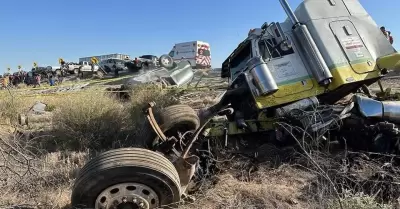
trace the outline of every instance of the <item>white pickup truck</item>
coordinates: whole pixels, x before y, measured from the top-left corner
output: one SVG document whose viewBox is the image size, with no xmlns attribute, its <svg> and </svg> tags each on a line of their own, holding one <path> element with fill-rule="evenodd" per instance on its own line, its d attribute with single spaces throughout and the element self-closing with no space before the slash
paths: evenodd
<svg viewBox="0 0 400 209">
<path fill-rule="evenodd" d="M 66 63 L 61 66 L 63 71 L 65 72 L 69 72 L 71 74 L 77 74 L 79 73 L 79 69 L 81 66 L 81 65 L 77 63 L 69 62 L 70 63 Z"/>
<path fill-rule="evenodd" d="M 106 73 L 102 68 L 97 65 L 93 65 L 87 61 L 84 61 L 79 63 L 80 65 L 79 70 L 79 74 L 87 72 L 92 72 L 94 75 L 94 73 L 99 77 L 103 77 Z"/>
</svg>

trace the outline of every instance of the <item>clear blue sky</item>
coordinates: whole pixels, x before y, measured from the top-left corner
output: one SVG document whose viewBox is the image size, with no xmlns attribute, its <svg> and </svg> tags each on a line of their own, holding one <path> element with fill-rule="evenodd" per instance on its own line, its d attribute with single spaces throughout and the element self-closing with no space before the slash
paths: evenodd
<svg viewBox="0 0 400 209">
<path fill-rule="evenodd" d="M 63 57 L 66 61 L 78 61 L 79 57 L 113 53 L 125 53 L 134 56 L 145 54 L 161 55 L 170 51 L 174 43 L 196 40 L 201 40 L 211 43 L 212 67 L 220 67 L 221 63 L 237 45 L 241 41 L 245 38 L 249 29 L 253 27 L 260 27 L 264 21 L 283 21 L 286 17 L 277 0 L 254 0 L 248 5 L 249 1 L 240 0 L 204 0 L 200 1 L 184 0 L 153 0 L 149 1 L 139 0 L 120 0 L 116 1 L 94 0 L 3 0 L 0 9 L 0 73 L 4 72 L 9 66 L 14 72 L 19 64 L 29 71 L 35 60 L 40 66 L 57 65 L 59 57 Z M 361 2 L 379 25 L 384 25 L 391 31 L 395 39 L 395 47 L 399 46 L 400 38 L 400 29 L 399 25 L 400 17 L 400 0 L 361 0 Z M 301 0 L 289 0 L 293 10 Z"/>
</svg>

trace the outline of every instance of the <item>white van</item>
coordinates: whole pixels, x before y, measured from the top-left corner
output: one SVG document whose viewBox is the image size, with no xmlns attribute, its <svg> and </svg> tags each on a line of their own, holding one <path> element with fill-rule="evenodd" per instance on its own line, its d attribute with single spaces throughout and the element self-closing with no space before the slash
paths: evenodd
<svg viewBox="0 0 400 209">
<path fill-rule="evenodd" d="M 187 42 L 175 44 L 173 48 L 169 53 L 169 57 L 170 55 L 175 61 L 188 60 L 193 68 L 198 69 L 211 68 L 211 59 L 210 46 L 208 43 L 201 41 L 190 41 L 192 42 Z"/>
</svg>

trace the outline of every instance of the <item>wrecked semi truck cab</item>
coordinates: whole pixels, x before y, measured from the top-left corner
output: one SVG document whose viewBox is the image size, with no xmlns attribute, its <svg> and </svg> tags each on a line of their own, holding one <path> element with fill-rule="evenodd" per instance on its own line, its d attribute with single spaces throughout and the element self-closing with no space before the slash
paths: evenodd
<svg viewBox="0 0 400 209">
<path fill-rule="evenodd" d="M 282 117 L 293 108 L 303 109 L 321 104 L 326 105 L 333 105 L 347 95 L 355 92 L 362 87 L 374 83 L 384 76 L 387 71 L 395 69 L 400 56 L 382 34 L 374 21 L 358 1 L 329 1 L 305 0 L 293 13 L 286 1 L 280 1 L 289 18 L 284 23 L 266 23 L 260 28 L 250 30 L 248 36 L 222 64 L 221 78 L 227 77 L 231 79 L 230 86 L 220 103 L 209 109 L 206 113 L 210 114 L 229 104 L 236 112 L 230 119 L 235 121 L 252 120 L 262 121 L 268 118 L 275 118 Z M 245 128 L 250 125 L 243 122 L 238 129 Z M 269 121 L 265 127 L 273 128 Z"/>
<path fill-rule="evenodd" d="M 250 31 L 247 38 L 230 54 L 222 66 L 221 77 L 230 77 L 230 84 L 225 93 L 217 104 L 197 112 L 187 105 L 175 105 L 164 108 L 158 113 L 154 115 L 152 108 L 157 104 L 151 103 L 142 110 L 147 118 L 147 129 L 137 136 L 146 144 L 145 148 L 124 148 L 107 151 L 88 162 L 81 170 L 75 182 L 72 194 L 72 206 L 91 208 L 168 208 L 175 207 L 185 194 L 199 164 L 200 156 L 197 150 L 211 150 L 207 140 L 199 140 L 199 136 L 224 136 L 226 146 L 234 135 L 251 136 L 247 143 L 241 143 L 240 147 L 259 143 L 264 144 L 274 142 L 281 146 L 295 146 L 291 139 L 298 137 L 305 142 L 304 136 L 317 136 L 322 139 L 332 136 L 338 140 L 350 139 L 349 147 L 371 149 L 389 153 L 399 140 L 400 105 L 396 102 L 379 101 L 375 98 L 355 94 L 350 100 L 343 100 L 344 97 L 381 79 L 387 71 L 397 69 L 400 60 L 400 56 L 383 35 L 374 21 L 357 0 L 304 0 L 293 13 L 286 0 L 279 0 L 289 19 L 281 23 L 264 23 L 261 27 Z M 227 116 L 222 120 L 217 120 L 215 116 Z M 259 132 L 260 140 L 252 140 Z M 340 129 L 330 130 L 335 124 Z M 285 123 L 291 127 L 285 129 Z"/>
<path fill-rule="evenodd" d="M 334 4 L 329 1 L 307 0 L 302 3 L 290 19 L 282 23 L 265 24 L 260 28 L 250 30 L 248 38 L 240 44 L 222 65 L 221 77 L 229 77 L 234 83 L 246 77 L 249 81 L 249 87 L 257 109 L 263 109 L 288 103 L 313 96 L 318 96 L 326 103 L 333 103 L 364 85 L 372 84 L 382 77 L 383 67 L 378 64 L 379 58 L 390 55 L 397 56 L 394 49 L 381 33 L 375 23 L 358 1 L 338 1 Z M 257 60 L 259 65 L 251 65 Z"/>
</svg>

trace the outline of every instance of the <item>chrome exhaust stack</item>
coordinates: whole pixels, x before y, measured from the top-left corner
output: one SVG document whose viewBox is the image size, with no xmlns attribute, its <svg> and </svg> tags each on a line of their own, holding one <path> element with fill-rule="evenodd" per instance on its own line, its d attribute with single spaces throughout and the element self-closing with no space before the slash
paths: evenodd
<svg viewBox="0 0 400 209">
<path fill-rule="evenodd" d="M 305 53 L 305 57 L 308 61 L 310 67 L 311 72 L 319 85 L 325 86 L 329 85 L 332 81 L 333 77 L 324 59 L 316 44 L 309 31 L 306 25 L 300 23 L 298 19 L 290 7 L 286 0 L 279 0 L 288 17 L 293 25 L 292 29 L 295 37 L 300 44 L 302 49 Z"/>
<path fill-rule="evenodd" d="M 297 18 L 292 10 L 290 6 L 286 0 L 279 0 L 282 6 L 285 11 L 285 12 L 288 16 L 288 17 L 291 21 L 293 25 L 295 25 L 299 23 L 298 19 Z"/>
</svg>

